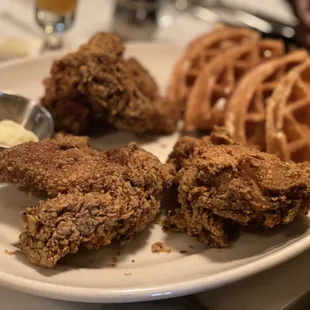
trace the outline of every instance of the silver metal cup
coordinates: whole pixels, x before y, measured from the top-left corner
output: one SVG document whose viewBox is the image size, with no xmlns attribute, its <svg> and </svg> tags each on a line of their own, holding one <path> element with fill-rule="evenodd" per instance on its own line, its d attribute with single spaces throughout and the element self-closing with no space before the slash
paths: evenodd
<svg viewBox="0 0 310 310">
<path fill-rule="evenodd" d="M 0 120 L 8 119 L 13 121 L 21 125 L 26 129 L 33 132 L 37 136 L 39 140 L 43 140 L 52 136 L 54 132 L 54 126 L 53 119 L 50 113 L 43 107 L 37 103 L 33 100 L 22 97 L 21 96 L 5 94 L 0 92 Z M 0 145 L 0 151 L 8 147 Z"/>
</svg>

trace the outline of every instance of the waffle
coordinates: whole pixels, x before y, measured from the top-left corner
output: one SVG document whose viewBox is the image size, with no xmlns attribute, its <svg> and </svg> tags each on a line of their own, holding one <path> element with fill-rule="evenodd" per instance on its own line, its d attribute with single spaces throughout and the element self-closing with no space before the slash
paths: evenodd
<svg viewBox="0 0 310 310">
<path fill-rule="evenodd" d="M 251 70 L 241 81 L 236 88 L 227 104 L 225 115 L 225 126 L 228 130 L 230 134 L 235 141 L 245 145 L 255 146 L 262 151 L 266 150 L 265 128 L 266 126 L 266 104 L 267 100 L 272 94 L 281 79 L 288 71 L 307 60 L 308 54 L 306 51 L 300 50 L 278 58 L 261 65 Z"/>
<path fill-rule="evenodd" d="M 217 28 L 212 32 L 201 36 L 193 40 L 189 45 L 184 55 L 176 64 L 170 80 L 168 91 L 168 98 L 172 101 L 182 100 L 186 101 L 187 98 L 195 82 L 196 78 L 202 70 L 203 66 L 216 56 L 217 56 L 225 50 L 240 44 L 245 41 L 251 41 L 258 40 L 259 37 L 257 33 L 249 29 L 236 28 L 224 26 Z"/>
<path fill-rule="evenodd" d="M 267 151 L 276 154 L 283 160 L 287 161 L 291 160 L 297 162 L 310 161 L 310 59 L 295 68 L 283 78 L 276 88 L 273 94 L 268 101 L 266 121 L 266 133 Z"/>
<path fill-rule="evenodd" d="M 248 42 L 236 47 L 230 49 L 211 60 L 204 68 L 202 73 L 198 77 L 189 97 L 185 114 L 185 129 L 189 131 L 197 129 L 205 129 L 212 130 L 214 125 L 222 125 L 224 121 L 224 116 L 227 102 L 238 83 L 246 73 L 261 63 L 283 55 L 285 51 L 282 41 L 272 40 L 262 40 L 257 42 Z"/>
</svg>

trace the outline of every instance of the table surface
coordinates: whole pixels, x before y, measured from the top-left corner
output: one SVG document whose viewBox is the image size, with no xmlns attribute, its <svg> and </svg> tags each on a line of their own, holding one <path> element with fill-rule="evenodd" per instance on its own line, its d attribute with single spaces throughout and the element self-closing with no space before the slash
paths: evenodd
<svg viewBox="0 0 310 310">
<path fill-rule="evenodd" d="M 231 309 L 248 310 L 279 310 L 310 287 L 310 268 L 307 268 L 310 260 L 310 250 L 288 262 L 250 278 L 213 291 L 203 293 L 196 296 L 211 310 L 226 310 Z M 110 310 L 143 310 L 151 310 L 165 307 L 147 303 L 136 305 L 115 305 L 81 304 L 44 299 L 0 288 L 0 297 L 1 309 L 10 310 L 20 309 L 27 310 L 78 310 L 82 309 L 97 310 L 101 309 Z M 113 6 L 113 0 L 80 0 L 76 24 L 67 36 L 67 41 L 71 45 L 76 45 L 84 41 L 96 31 L 106 31 L 110 29 Z M 33 19 L 33 0 L 0 0 L 0 7 L 0 36 L 30 36 L 40 38 L 40 33 Z M 172 25 L 158 31 L 155 40 L 160 41 L 172 41 L 179 44 L 186 44 L 193 36 L 204 32 L 211 26 L 206 23 L 186 14 L 178 17 Z M 285 20 L 292 19 L 291 14 L 283 0 L 262 0 L 258 1 L 234 0 L 234 3 L 241 3 L 271 14 Z M 16 18 L 25 26 L 21 27 L 1 19 L 1 13 L 7 13 Z M 175 36 L 176 32 L 182 32 L 182 36 Z"/>
</svg>

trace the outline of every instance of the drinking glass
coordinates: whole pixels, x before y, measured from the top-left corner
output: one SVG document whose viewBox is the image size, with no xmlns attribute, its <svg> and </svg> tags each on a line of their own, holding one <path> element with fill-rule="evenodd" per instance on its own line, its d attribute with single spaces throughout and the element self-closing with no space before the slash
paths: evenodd
<svg viewBox="0 0 310 310">
<path fill-rule="evenodd" d="M 158 14 L 160 6 L 160 0 L 117 0 L 115 5 L 114 24 L 114 32 L 118 35 L 125 40 L 150 40 L 156 31 Z"/>
<path fill-rule="evenodd" d="M 77 6 L 77 0 L 35 0 L 35 15 L 37 24 L 44 30 L 45 38 L 44 46 L 48 49 L 56 49 L 62 47 L 63 43 L 63 33 L 70 28 L 73 24 L 75 19 L 75 15 Z"/>
<path fill-rule="evenodd" d="M 164 28 L 169 26 L 174 23 L 177 18 L 182 14 L 191 8 L 192 4 L 193 4 L 193 0 L 163 0 L 161 2 L 162 4 L 162 8 L 161 13 L 159 17 L 159 27 Z"/>
</svg>

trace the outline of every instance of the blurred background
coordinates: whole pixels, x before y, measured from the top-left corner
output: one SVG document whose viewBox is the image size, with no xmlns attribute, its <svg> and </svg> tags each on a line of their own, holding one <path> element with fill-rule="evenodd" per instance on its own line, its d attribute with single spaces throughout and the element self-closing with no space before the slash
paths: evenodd
<svg viewBox="0 0 310 310">
<path fill-rule="evenodd" d="M 114 31 L 126 40 L 144 40 L 160 42 L 166 42 L 184 45 L 197 35 L 207 31 L 216 23 L 227 22 L 243 26 L 249 26 L 268 33 L 276 31 L 282 35 L 294 37 L 294 30 L 298 23 L 289 2 L 285 0 L 262 0 L 258 1 L 236 0 L 217 1 L 213 0 L 78 0 L 0 0 L 0 59 L 4 60 L 12 57 L 31 56 L 53 49 L 64 48 L 73 48 L 86 40 L 97 31 Z"/>
</svg>

